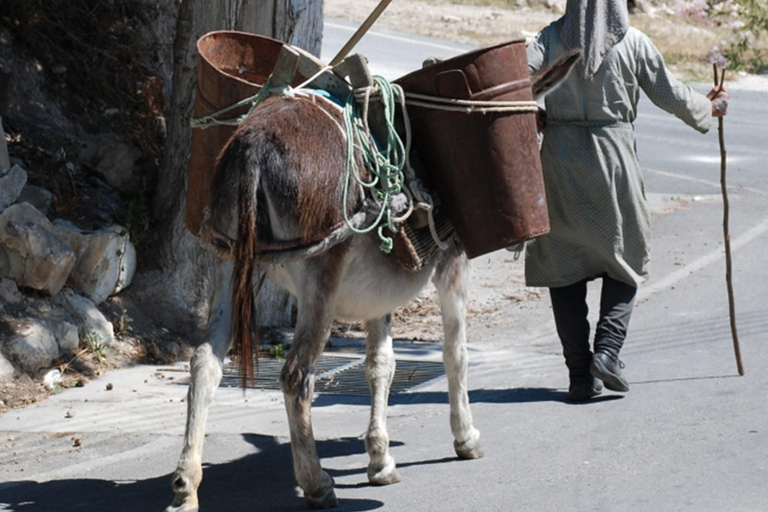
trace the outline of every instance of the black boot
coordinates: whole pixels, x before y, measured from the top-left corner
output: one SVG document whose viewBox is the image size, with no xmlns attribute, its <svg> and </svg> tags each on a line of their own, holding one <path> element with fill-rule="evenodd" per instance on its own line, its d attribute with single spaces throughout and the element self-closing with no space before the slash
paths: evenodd
<svg viewBox="0 0 768 512">
<path fill-rule="evenodd" d="M 601 381 L 589 374 L 575 376 L 574 374 L 570 378 L 570 384 L 568 394 L 568 400 L 574 402 L 582 402 L 587 401 L 596 396 L 602 393 L 603 385 Z"/>
<path fill-rule="evenodd" d="M 629 383 L 622 375 L 622 369 L 624 365 L 618 358 L 611 355 L 606 352 L 600 351 L 594 354 L 590 368 L 590 373 L 596 378 L 602 380 L 606 388 L 613 391 L 624 392 L 629 391 Z"/>
</svg>

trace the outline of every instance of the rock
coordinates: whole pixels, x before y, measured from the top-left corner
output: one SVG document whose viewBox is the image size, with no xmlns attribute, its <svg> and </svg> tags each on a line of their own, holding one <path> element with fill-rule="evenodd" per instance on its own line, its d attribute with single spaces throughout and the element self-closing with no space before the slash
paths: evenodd
<svg viewBox="0 0 768 512">
<path fill-rule="evenodd" d="M 21 193 L 27 182 L 27 175 L 26 171 L 17 165 L 15 165 L 1 177 L 0 175 L 0 213 L 16 201 Z"/>
<path fill-rule="evenodd" d="M 84 220 L 80 221 L 80 225 L 89 229 L 94 229 L 115 223 L 115 217 L 121 212 L 125 212 L 125 205 L 120 198 L 120 194 L 114 190 L 103 186 L 96 185 L 84 190 L 78 198 L 84 215 Z"/>
<path fill-rule="evenodd" d="M 564 13 L 566 8 L 567 0 L 545 0 L 545 4 L 547 8 L 553 11 L 560 13 Z"/>
<path fill-rule="evenodd" d="M 77 262 L 70 276 L 70 280 L 76 288 L 91 299 L 94 303 L 99 304 L 128 286 L 132 280 L 136 267 L 136 251 L 129 239 L 127 230 L 119 226 L 114 226 L 88 234 L 80 232 L 72 223 L 56 222 L 60 235 L 65 238 L 74 249 L 77 255 Z"/>
<path fill-rule="evenodd" d="M 64 321 L 53 324 L 53 334 L 59 348 L 59 355 L 65 354 L 70 355 L 76 354 L 78 350 L 80 342 L 79 330 L 77 326 L 69 322 Z"/>
<path fill-rule="evenodd" d="M 0 303 L 14 304 L 20 302 L 23 298 L 23 296 L 20 292 L 14 280 L 0 277 Z"/>
<path fill-rule="evenodd" d="M 117 294 L 126 288 L 131 284 L 137 268 L 137 253 L 134 245 L 127 239 L 128 235 L 126 235 L 125 248 L 121 260 L 120 270 L 113 294 Z"/>
<path fill-rule="evenodd" d="M 136 172 L 137 162 L 142 156 L 142 152 L 137 148 L 127 145 L 108 136 L 101 136 L 87 142 L 79 154 L 81 160 L 101 173 L 109 185 L 120 191 L 131 192 L 136 188 Z"/>
<path fill-rule="evenodd" d="M 55 298 L 68 312 L 72 321 L 76 322 L 79 332 L 80 338 L 84 340 L 96 340 L 107 346 L 111 345 L 114 341 L 114 329 L 112 323 L 107 319 L 90 299 L 79 295 L 70 289 L 65 289 Z"/>
<path fill-rule="evenodd" d="M 33 374 L 44 368 L 52 366 L 53 361 L 59 354 L 59 348 L 53 334 L 43 321 L 28 317 L 16 330 L 6 343 L 6 352 L 17 360 L 21 367 L 27 372 Z"/>
<path fill-rule="evenodd" d="M 2 124 L 2 119 L 0 116 L 0 176 L 4 175 L 10 168 L 10 161 L 8 152 L 7 147 L 7 142 L 5 137 L 5 133 Z"/>
<path fill-rule="evenodd" d="M 655 8 L 651 4 L 653 3 L 649 0 L 628 0 L 627 4 L 628 8 L 630 14 L 634 14 L 640 12 L 648 14 L 652 14 L 655 12 Z"/>
<path fill-rule="evenodd" d="M 14 376 L 16 372 L 14 367 L 12 363 L 0 352 L 0 383 L 11 380 Z"/>
<path fill-rule="evenodd" d="M 6 70 L 0 64 L 0 117 L 7 115 L 11 84 L 11 73 Z M 2 123 L 0 118 L 0 120 L 0 126 Z"/>
<path fill-rule="evenodd" d="M 16 202 L 20 203 L 25 202 L 35 207 L 39 211 L 45 215 L 47 215 L 53 198 L 53 193 L 46 189 L 45 188 L 32 185 L 26 185 L 21 192 Z"/>
<path fill-rule="evenodd" d="M 21 203 L 10 206 L 0 214 L 0 274 L 10 277 L 21 287 L 29 287 L 54 295 L 59 292 L 64 285 L 76 261 L 76 256 L 74 251 L 66 240 L 60 237 L 54 227 L 45 216 L 28 203 Z"/>
</svg>

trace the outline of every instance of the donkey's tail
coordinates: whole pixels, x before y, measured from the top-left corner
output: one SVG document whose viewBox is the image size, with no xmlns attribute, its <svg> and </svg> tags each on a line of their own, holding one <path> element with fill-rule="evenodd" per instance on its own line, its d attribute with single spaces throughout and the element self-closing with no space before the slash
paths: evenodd
<svg viewBox="0 0 768 512">
<path fill-rule="evenodd" d="M 258 362 L 258 336 L 255 311 L 254 293 L 252 284 L 257 236 L 257 193 L 260 177 L 260 167 L 248 145 L 235 136 L 220 156 L 218 173 L 238 176 L 238 230 L 234 253 L 235 265 L 233 276 L 233 357 L 239 365 L 242 388 L 246 387 L 249 380 L 254 381 L 254 358 Z"/>
</svg>

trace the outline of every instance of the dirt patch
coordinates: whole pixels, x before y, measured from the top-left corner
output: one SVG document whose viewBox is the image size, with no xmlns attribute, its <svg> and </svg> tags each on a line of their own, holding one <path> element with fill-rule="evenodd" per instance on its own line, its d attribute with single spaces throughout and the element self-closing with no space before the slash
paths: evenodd
<svg viewBox="0 0 768 512">
<path fill-rule="evenodd" d="M 506 41 L 521 35 L 533 35 L 560 15 L 558 11 L 539 7 L 518 6 L 513 8 L 505 8 L 499 5 L 467 5 L 448 0 L 431 0 L 427 1 L 392 2 L 376 23 L 376 27 L 408 33 L 440 38 L 465 44 L 480 46 Z M 379 0 L 325 0 L 325 17 L 361 22 L 373 11 Z"/>
<path fill-rule="evenodd" d="M 140 343 L 136 340 L 126 336 L 116 341 L 109 347 L 100 348 L 95 350 L 86 343 L 82 343 L 79 350 L 76 354 L 63 357 L 55 361 L 52 367 L 41 371 L 38 375 L 30 376 L 25 374 L 5 383 L 0 383 L 0 414 L 12 409 L 26 406 L 35 403 L 52 395 L 61 393 L 70 388 L 83 387 L 93 378 L 101 375 L 112 369 L 120 368 L 146 358 L 146 354 Z M 47 373 L 56 370 L 60 371 L 60 379 L 48 387 L 44 383 L 44 378 Z"/>
<path fill-rule="evenodd" d="M 127 305 L 124 297 L 116 296 L 99 305 L 99 309 L 112 324 L 115 339 L 108 345 L 87 336 L 82 338 L 75 354 L 65 354 L 53 360 L 51 365 L 32 375 L 24 373 L 6 382 L 0 382 L 0 414 L 12 409 L 28 405 L 75 387 L 82 387 L 93 378 L 102 375 L 111 370 L 135 364 L 167 364 L 182 360 L 189 360 L 193 350 L 180 335 L 178 331 L 172 331 L 141 315 L 140 310 Z M 27 322 L 50 308 L 47 297 L 40 296 L 29 290 L 25 290 L 25 300 L 16 304 L 0 304 L 0 339 L 6 339 L 19 331 L 18 322 Z M 58 371 L 61 379 L 44 385 L 46 373 Z M 126 307 L 133 313 L 128 313 Z"/>
</svg>

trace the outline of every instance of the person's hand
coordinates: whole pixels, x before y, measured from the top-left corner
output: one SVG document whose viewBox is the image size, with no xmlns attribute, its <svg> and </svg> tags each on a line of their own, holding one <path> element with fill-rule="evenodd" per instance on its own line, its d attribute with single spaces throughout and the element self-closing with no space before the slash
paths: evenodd
<svg viewBox="0 0 768 512">
<path fill-rule="evenodd" d="M 726 115 L 730 96 L 725 87 L 722 85 L 712 89 L 707 95 L 712 104 L 712 116 L 717 117 L 722 117 Z"/>
</svg>

